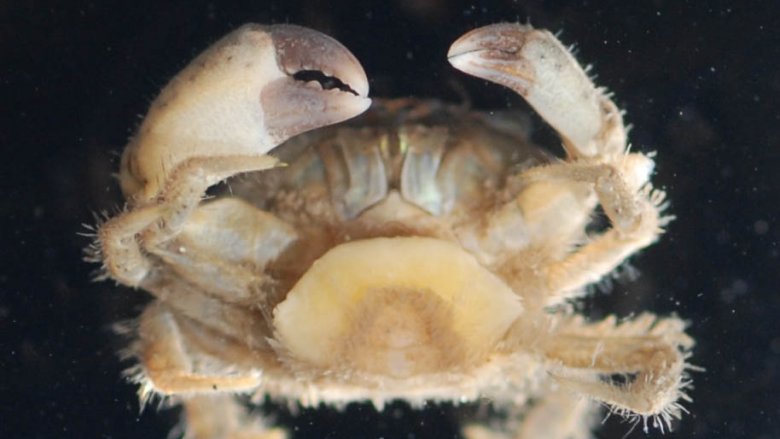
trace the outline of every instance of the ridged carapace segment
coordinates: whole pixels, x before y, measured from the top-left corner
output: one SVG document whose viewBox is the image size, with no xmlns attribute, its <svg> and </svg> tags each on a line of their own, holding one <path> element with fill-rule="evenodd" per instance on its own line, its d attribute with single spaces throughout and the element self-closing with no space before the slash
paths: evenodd
<svg viewBox="0 0 780 439">
<path fill-rule="evenodd" d="M 377 99 L 367 113 L 336 127 L 322 129 L 296 137 L 274 150 L 272 154 L 288 166 L 259 173 L 250 180 L 231 181 L 231 194 L 237 194 L 259 206 L 273 205 L 278 212 L 290 208 L 289 220 L 295 221 L 305 209 L 307 216 L 325 217 L 327 212 L 336 222 L 354 220 L 395 192 L 410 206 L 435 217 L 445 217 L 454 212 L 475 209 L 483 210 L 493 202 L 510 177 L 520 171 L 550 161 L 551 155 L 532 145 L 524 130 L 513 127 L 506 121 L 520 116 L 514 113 L 485 114 L 467 111 L 462 107 L 431 101 L 408 99 L 385 100 Z"/>
<path fill-rule="evenodd" d="M 483 359 L 523 310 L 519 297 L 502 281 L 479 264 L 475 258 L 453 243 L 425 237 L 379 238 L 350 242 L 335 247 L 314 263 L 275 310 L 274 321 L 277 337 L 292 358 L 324 369 L 355 368 L 367 372 L 397 377 L 445 370 L 449 367 L 464 367 Z"/>
</svg>

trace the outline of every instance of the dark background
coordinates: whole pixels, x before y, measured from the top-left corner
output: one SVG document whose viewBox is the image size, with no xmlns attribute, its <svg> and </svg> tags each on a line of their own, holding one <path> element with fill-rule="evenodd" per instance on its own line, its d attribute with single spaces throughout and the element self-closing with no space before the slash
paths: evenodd
<svg viewBox="0 0 780 439">
<path fill-rule="evenodd" d="M 638 2 L 552 1 L 447 2 L 443 0 L 363 2 L 331 1 L 259 1 L 227 3 L 198 1 L 149 2 L 0 1 L 0 132 L 2 193 L 0 202 L 0 438 L 164 438 L 176 418 L 170 411 L 139 413 L 134 388 L 120 379 L 121 366 L 114 353 L 120 343 L 109 329 L 111 323 L 134 316 L 146 299 L 143 293 L 89 281 L 94 267 L 82 262 L 82 223 L 94 223 L 92 212 L 115 209 L 121 202 L 112 176 L 120 150 L 157 92 L 189 59 L 226 32 L 246 22 L 303 24 L 331 34 L 352 50 L 367 70 L 374 96 L 426 96 L 458 101 L 464 90 L 478 108 L 526 107 L 519 98 L 502 89 L 454 72 L 444 58 L 450 42 L 470 28 L 499 21 L 524 21 L 559 32 L 565 44 L 577 43 L 579 60 L 593 64 L 598 83 L 615 92 L 617 104 L 626 110 L 634 148 L 658 151 L 656 184 L 667 189 L 676 219 L 661 242 L 632 260 L 642 273 L 637 280 L 618 282 L 610 293 L 597 295 L 583 306 L 592 316 L 652 310 L 661 314 L 677 313 L 688 320 L 697 344 L 692 361 L 708 370 L 695 374 L 690 412 L 670 435 L 652 431 L 650 437 L 683 438 L 780 438 L 780 267 L 778 261 L 780 166 L 780 16 L 776 2 L 654 0 Z M 415 411 L 396 403 L 380 414 L 367 406 L 351 406 L 344 414 L 331 410 L 305 411 L 295 420 L 282 409 L 277 418 L 296 429 L 295 438 L 326 437 L 403 438 L 458 437 L 455 425 L 459 411 L 448 406 Z M 612 417 L 596 436 L 620 439 L 631 427 Z M 536 118 L 537 136 L 556 150 L 556 138 Z M 628 438 L 646 437 L 638 428 Z"/>
</svg>

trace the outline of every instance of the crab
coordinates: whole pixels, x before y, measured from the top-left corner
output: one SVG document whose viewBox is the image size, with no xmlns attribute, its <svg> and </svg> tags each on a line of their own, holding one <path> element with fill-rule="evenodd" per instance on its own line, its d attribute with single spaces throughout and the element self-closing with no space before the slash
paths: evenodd
<svg viewBox="0 0 780 439">
<path fill-rule="evenodd" d="M 572 55 L 551 33 L 520 24 L 497 24 L 470 31 L 452 44 L 447 57 L 456 70 L 508 87 L 523 97 L 560 134 L 566 157 L 558 158 L 533 144 L 520 120 L 429 100 L 369 100 L 367 78 L 358 60 L 340 43 L 318 32 L 298 26 L 246 24 L 203 52 L 164 88 L 123 153 L 119 176 L 128 207 L 98 227 L 94 256 L 103 266 L 104 276 L 154 296 L 130 331 L 133 341 L 124 353 L 137 362 L 128 375 L 139 385 L 142 402 L 157 395 L 183 407 L 183 431 L 187 438 L 278 438 L 288 433 L 249 411 L 248 402 L 268 397 L 308 406 L 370 401 L 379 407 L 395 399 L 418 405 L 431 401 L 488 401 L 507 412 L 504 422 L 466 423 L 462 432 L 468 438 L 588 438 L 601 402 L 612 412 L 667 428 L 682 413 L 692 341 L 681 319 L 644 313 L 622 320 L 591 321 L 577 312 L 576 301 L 629 257 L 658 239 L 670 217 L 664 215 L 664 193 L 651 187 L 652 155 L 628 151 L 622 114 L 602 89 L 596 88 Z M 610 222 L 603 231 L 589 229 L 599 205 Z"/>
</svg>

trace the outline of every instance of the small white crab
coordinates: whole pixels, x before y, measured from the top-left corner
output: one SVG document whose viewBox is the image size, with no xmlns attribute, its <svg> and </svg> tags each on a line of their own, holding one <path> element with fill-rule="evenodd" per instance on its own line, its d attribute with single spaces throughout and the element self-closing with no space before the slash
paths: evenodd
<svg viewBox="0 0 780 439">
<path fill-rule="evenodd" d="M 567 159 L 558 161 L 531 144 L 524 131 L 494 117 L 431 101 L 401 100 L 377 102 L 362 118 L 285 141 L 301 133 L 355 117 L 369 108 L 367 79 L 357 59 L 334 39 L 303 27 L 245 25 L 207 49 L 165 87 L 122 156 L 120 178 L 129 208 L 100 226 L 96 245 L 107 276 L 155 296 L 140 318 L 129 354 L 139 361 L 131 376 L 140 384 L 142 400 L 158 394 L 183 405 L 187 438 L 281 438 L 285 433 L 248 414 L 236 394 L 298 401 L 304 405 L 370 400 L 380 407 L 387 400 L 468 402 L 482 397 L 512 414 L 505 426 L 471 425 L 463 429 L 467 438 L 588 438 L 597 400 L 626 416 L 653 417 L 665 428 L 680 413 L 679 399 L 685 398 L 687 355 L 693 344 L 679 319 L 643 314 L 619 324 L 614 317 L 591 323 L 575 313 L 570 303 L 637 251 L 654 242 L 662 231 L 662 193 L 650 188 L 653 160 L 640 153 L 628 153 L 622 115 L 603 91 L 595 87 L 569 52 L 548 32 L 517 24 L 498 24 L 473 30 L 450 47 L 449 62 L 459 70 L 506 86 L 523 96 L 562 137 Z M 585 233 L 597 204 L 606 212 L 612 227 L 594 237 Z"/>
</svg>

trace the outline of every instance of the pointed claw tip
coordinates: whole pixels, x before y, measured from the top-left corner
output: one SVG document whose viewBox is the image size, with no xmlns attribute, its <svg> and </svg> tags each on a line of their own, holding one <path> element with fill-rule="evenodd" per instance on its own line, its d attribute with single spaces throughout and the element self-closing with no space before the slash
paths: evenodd
<svg viewBox="0 0 780 439">
<path fill-rule="evenodd" d="M 529 25 L 525 25 L 517 23 L 500 23 L 478 28 L 468 32 L 456 40 L 451 46 L 447 55 L 451 62 L 461 56 L 476 52 L 480 53 L 485 52 L 492 52 L 496 56 L 509 56 L 519 52 L 529 33 L 535 30 Z"/>
<path fill-rule="evenodd" d="M 535 67 L 529 60 L 524 50 L 537 31 L 530 26 L 514 23 L 501 23 L 475 29 L 458 38 L 451 46 L 448 52 L 448 60 L 453 67 L 467 74 L 509 87 L 521 95 L 526 96 L 535 78 Z"/>
</svg>

